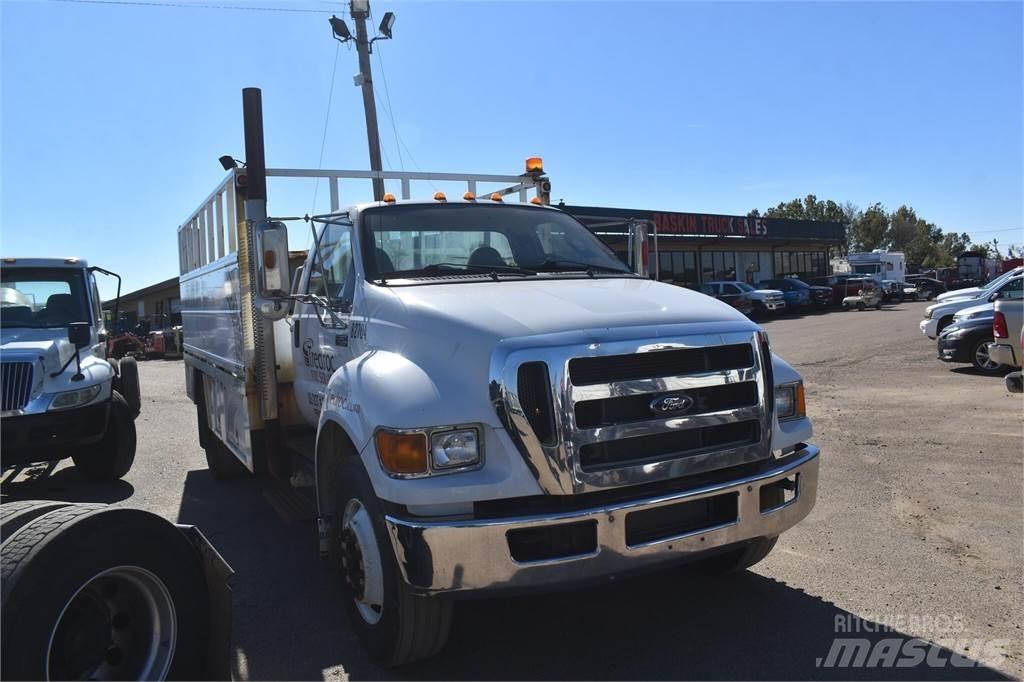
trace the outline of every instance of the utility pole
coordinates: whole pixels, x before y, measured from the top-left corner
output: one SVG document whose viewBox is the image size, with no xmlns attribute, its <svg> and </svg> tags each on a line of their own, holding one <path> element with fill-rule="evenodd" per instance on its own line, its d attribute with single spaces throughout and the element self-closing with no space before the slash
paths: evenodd
<svg viewBox="0 0 1024 682">
<path fill-rule="evenodd" d="M 371 170 L 377 175 L 383 170 L 376 108 L 371 69 L 370 55 L 372 51 L 372 43 L 380 39 L 390 39 L 395 17 L 392 12 L 386 12 L 380 26 L 380 35 L 370 40 L 367 28 L 367 20 L 370 13 L 369 0 L 350 0 L 350 12 L 355 24 L 356 33 L 353 37 L 344 21 L 333 16 L 330 21 L 335 38 L 342 42 L 355 39 L 358 58 L 359 72 L 354 78 L 355 84 L 362 89 Z M 372 180 L 375 201 L 382 201 L 384 193 L 384 180 L 376 175 Z"/>
</svg>

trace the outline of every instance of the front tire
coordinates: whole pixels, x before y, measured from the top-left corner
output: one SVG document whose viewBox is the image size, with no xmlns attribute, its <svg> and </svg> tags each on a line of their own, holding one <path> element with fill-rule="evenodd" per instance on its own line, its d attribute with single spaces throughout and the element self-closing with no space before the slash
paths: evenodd
<svg viewBox="0 0 1024 682">
<path fill-rule="evenodd" d="M 864 311 L 866 307 L 865 303 L 863 301 L 859 301 L 856 305 L 858 311 Z"/>
<path fill-rule="evenodd" d="M 72 456 L 73 461 L 82 474 L 93 481 L 110 482 L 120 479 L 130 470 L 134 460 L 136 449 L 136 434 L 134 418 L 124 398 L 119 393 L 113 392 L 111 400 L 107 428 L 99 442 L 84 447 Z"/>
<path fill-rule="evenodd" d="M 332 557 L 343 581 L 343 591 L 353 626 L 372 659 L 383 666 L 392 667 L 432 656 L 444 646 L 451 626 L 452 606 L 450 601 L 441 598 L 416 596 L 402 578 L 384 523 L 383 510 L 360 459 L 350 455 L 341 459 L 334 481 L 334 507 Z"/>
<path fill-rule="evenodd" d="M 720 576 L 738 572 L 748 569 L 768 556 L 775 546 L 779 536 L 775 536 L 755 538 L 736 549 L 704 559 L 696 563 L 695 567 L 704 574 L 714 576 Z M 784 490 L 775 485 L 768 488 L 762 488 L 762 498 L 769 498 L 764 500 L 766 506 L 771 507 L 781 506 L 784 502 Z"/>
</svg>

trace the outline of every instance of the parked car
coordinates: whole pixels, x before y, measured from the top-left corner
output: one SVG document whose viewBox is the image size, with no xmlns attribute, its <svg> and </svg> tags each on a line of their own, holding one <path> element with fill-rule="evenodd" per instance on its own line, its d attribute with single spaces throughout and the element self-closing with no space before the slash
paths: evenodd
<svg viewBox="0 0 1024 682">
<path fill-rule="evenodd" d="M 960 318 L 956 323 L 948 325 L 939 336 L 937 341 L 938 359 L 946 362 L 972 364 L 977 371 L 987 374 L 1001 374 L 1009 368 L 990 358 L 989 345 L 993 340 L 991 317 L 981 315 L 972 318 Z"/>
<path fill-rule="evenodd" d="M 915 298 L 926 300 L 930 300 L 946 292 L 947 288 L 944 282 L 934 278 L 919 276 L 908 276 L 907 284 L 914 287 Z"/>
<path fill-rule="evenodd" d="M 754 309 L 753 300 L 749 293 L 737 286 L 738 282 L 728 281 L 722 282 L 712 282 L 704 283 L 701 287 L 701 292 L 729 304 L 747 316 L 753 315 Z"/>
<path fill-rule="evenodd" d="M 754 313 L 760 315 L 766 315 L 772 313 L 779 313 L 785 310 L 787 306 L 783 292 L 777 289 L 765 288 L 757 288 L 745 282 L 724 282 L 727 284 L 733 284 L 750 295 L 754 306 Z"/>
<path fill-rule="evenodd" d="M 983 291 L 996 289 L 1012 278 L 1024 274 L 1024 267 L 1017 267 L 998 277 L 987 284 L 980 286 L 976 286 L 965 288 L 960 288 L 945 292 L 936 296 L 937 301 L 951 300 L 955 298 L 977 298 Z"/>
<path fill-rule="evenodd" d="M 763 280 L 757 283 L 759 287 L 778 290 L 782 292 L 788 309 L 795 312 L 812 304 L 812 299 L 811 287 L 800 280 L 793 278 L 778 278 L 780 279 Z"/>
<path fill-rule="evenodd" d="M 884 279 L 886 280 L 882 280 L 882 287 L 883 297 L 885 301 L 896 300 L 902 302 L 905 298 L 903 282 L 895 280 Z"/>
<path fill-rule="evenodd" d="M 997 300 L 1001 298 L 1010 299 L 1020 299 L 1024 293 L 1024 276 L 1018 275 L 1008 280 L 1004 281 L 996 287 L 982 290 L 980 296 L 972 298 L 957 298 L 941 300 L 925 309 L 925 317 L 920 324 L 921 331 L 930 338 L 935 339 L 953 320 L 954 315 L 961 310 Z"/>
<path fill-rule="evenodd" d="M 1024 300 L 1001 299 L 994 302 L 993 307 L 993 332 L 994 340 L 989 349 L 990 356 L 995 361 L 1013 368 L 1022 368 L 1022 357 L 1021 336 L 1024 331 Z"/>
<path fill-rule="evenodd" d="M 836 274 L 825 277 L 815 277 L 809 283 L 818 286 L 828 286 L 832 292 L 832 304 L 839 306 L 847 296 L 856 295 L 858 291 L 864 288 L 865 282 L 869 282 L 870 286 L 881 287 L 881 281 L 870 277 L 856 276 L 846 274 Z"/>
</svg>

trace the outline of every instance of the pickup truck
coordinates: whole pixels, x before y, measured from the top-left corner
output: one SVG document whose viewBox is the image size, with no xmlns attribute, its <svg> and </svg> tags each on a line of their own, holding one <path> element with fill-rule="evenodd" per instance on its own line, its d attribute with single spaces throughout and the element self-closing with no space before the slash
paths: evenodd
<svg viewBox="0 0 1024 682">
<path fill-rule="evenodd" d="M 463 199 L 397 200 L 392 196 L 311 218 L 315 239 L 302 265 L 289 272 L 286 221 L 265 218 L 263 163 L 247 148 L 247 169 L 235 169 L 179 229 L 185 367 L 188 394 L 197 405 L 199 437 L 215 477 L 267 470 L 315 498 L 321 553 L 334 562 L 354 627 L 374 660 L 392 666 L 435 654 L 448 639 L 453 599 L 583 585 L 691 560 L 712 573 L 745 569 L 768 555 L 781 534 L 806 517 L 815 503 L 819 464 L 799 373 L 770 351 L 768 335 L 731 306 L 698 293 L 636 275 L 578 220 L 545 204 L 551 182 L 537 168 L 521 177 L 379 172 L 384 179 L 401 182 L 404 197 L 412 180 L 464 182 Z M 335 207 L 341 178 L 371 178 L 373 173 L 269 168 L 265 175 L 326 179 Z M 478 184 L 508 179 L 513 186 L 477 196 Z M 504 202 L 504 196 L 537 192 L 530 202 Z"/>
<path fill-rule="evenodd" d="M 1021 338 L 1024 325 L 1024 299 L 1006 299 L 995 300 L 992 329 L 994 338 L 993 342 L 989 347 L 989 353 L 992 360 L 1011 368 L 1020 369 L 1022 364 L 1022 357 Z"/>
</svg>

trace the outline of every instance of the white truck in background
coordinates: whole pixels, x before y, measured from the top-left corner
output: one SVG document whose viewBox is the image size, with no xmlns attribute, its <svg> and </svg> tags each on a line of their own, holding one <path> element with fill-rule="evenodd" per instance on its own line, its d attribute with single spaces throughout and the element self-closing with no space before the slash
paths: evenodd
<svg viewBox="0 0 1024 682">
<path fill-rule="evenodd" d="M 0 393 L 3 402 L 0 411 L 3 444 L 2 463 L 4 469 L 44 462 L 55 463 L 70 456 L 86 477 L 102 481 L 116 480 L 128 472 L 134 459 L 136 445 L 134 420 L 142 404 L 135 360 L 107 360 L 105 328 L 95 273 L 105 274 L 121 278 L 101 268 L 91 267 L 81 258 L 5 258 L 0 262 Z"/>
<path fill-rule="evenodd" d="M 905 255 L 901 252 L 892 252 L 881 249 L 876 249 L 870 252 L 857 252 L 848 254 L 847 259 L 851 273 L 870 275 L 879 281 L 890 280 L 903 283 L 906 279 L 906 264 Z"/>
<path fill-rule="evenodd" d="M 401 185 L 401 197 L 340 209 L 340 181 L 376 177 L 370 172 L 264 169 L 258 89 L 245 90 L 247 168 L 234 170 L 178 229 L 187 392 L 196 404 L 200 440 L 215 477 L 268 470 L 315 497 L 321 551 L 335 560 L 354 627 L 375 661 L 391 666 L 432 655 L 446 643 L 454 598 L 600 582 L 682 561 L 696 561 L 713 573 L 747 568 L 767 555 L 783 532 L 807 516 L 816 499 L 819 460 L 799 374 L 770 351 L 767 333 L 725 303 L 632 273 L 580 222 L 547 204 L 550 185 L 537 158 L 520 177 L 382 172 L 378 176 Z M 332 212 L 310 219 L 316 237 L 303 265 L 289 272 L 287 224 L 266 216 L 266 177 L 321 177 L 330 187 Z M 412 201 L 411 184 L 418 181 L 464 183 L 465 196 Z M 508 185 L 493 193 L 478 190 L 487 182 Z"/>
</svg>

